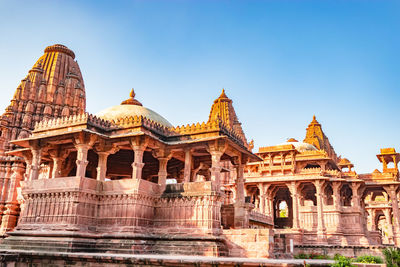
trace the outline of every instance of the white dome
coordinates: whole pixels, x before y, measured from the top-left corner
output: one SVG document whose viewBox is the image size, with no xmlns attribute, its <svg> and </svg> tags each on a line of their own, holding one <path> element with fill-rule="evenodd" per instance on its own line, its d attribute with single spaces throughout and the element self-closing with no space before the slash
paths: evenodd
<svg viewBox="0 0 400 267">
<path fill-rule="evenodd" d="M 294 141 L 288 141 L 290 142 L 286 142 L 278 145 L 289 145 L 289 144 L 294 146 L 296 150 L 300 152 L 307 151 L 316 151 L 317 149 L 316 147 L 310 144 L 302 142 Z"/>
<path fill-rule="evenodd" d="M 153 110 L 149 109 L 139 105 L 116 105 L 118 106 L 113 106 L 97 113 L 96 116 L 109 121 L 116 121 L 119 119 L 131 116 L 142 116 L 153 121 L 158 123 L 166 127 L 172 127 L 172 124 L 170 123 L 164 118 Z"/>
</svg>

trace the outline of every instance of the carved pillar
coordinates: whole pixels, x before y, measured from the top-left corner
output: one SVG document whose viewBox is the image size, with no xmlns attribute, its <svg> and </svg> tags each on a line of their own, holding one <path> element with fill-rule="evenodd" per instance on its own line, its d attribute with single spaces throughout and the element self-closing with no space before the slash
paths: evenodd
<svg viewBox="0 0 400 267">
<path fill-rule="evenodd" d="M 353 197 L 352 195 L 352 206 L 358 210 L 359 210 L 360 206 L 360 197 L 358 191 L 359 188 L 361 184 L 359 183 L 352 183 L 351 185 Z"/>
<path fill-rule="evenodd" d="M 105 181 L 107 169 L 107 162 L 108 156 L 111 154 L 108 152 L 97 152 L 98 156 L 98 166 L 96 170 L 97 170 L 97 175 L 96 179 L 99 181 Z"/>
<path fill-rule="evenodd" d="M 87 156 L 88 154 L 88 150 L 92 147 L 88 144 L 76 144 L 75 146 L 77 150 L 77 156 L 76 165 L 77 167 L 76 172 L 76 176 L 79 177 L 85 177 L 86 175 L 86 168 L 88 164 Z"/>
<path fill-rule="evenodd" d="M 400 227 L 399 208 L 397 195 L 396 191 L 397 189 L 397 185 L 392 185 L 385 187 L 385 188 L 390 198 L 392 206 L 393 220 L 394 231 L 393 232 L 395 245 L 400 247 Z"/>
<path fill-rule="evenodd" d="M 262 183 L 258 184 L 258 188 L 260 193 L 260 213 L 265 214 L 265 188 L 264 184 L 260 184 Z"/>
<path fill-rule="evenodd" d="M 285 157 L 283 153 L 281 151 L 280 155 L 281 159 L 281 172 L 283 176 L 284 173 L 285 161 Z"/>
<path fill-rule="evenodd" d="M 234 218 L 234 227 L 237 228 L 247 228 L 249 223 L 248 218 L 249 214 L 248 216 L 249 211 L 247 208 L 245 201 L 244 175 L 244 166 L 247 159 L 243 159 L 239 158 L 237 164 L 236 163 L 237 169 L 237 175 L 236 184 L 237 194 L 236 201 L 234 204 L 235 211 Z"/>
<path fill-rule="evenodd" d="M 185 152 L 185 157 L 184 174 L 184 182 L 191 182 L 190 179 L 191 175 L 192 161 L 192 157 L 190 149 L 186 149 Z"/>
<path fill-rule="evenodd" d="M 16 226 L 17 220 L 19 213 L 19 204 L 17 200 L 17 187 L 19 187 L 20 182 L 23 178 L 23 175 L 25 171 L 24 163 L 20 162 L 14 162 L 12 168 L 12 173 L 9 184 L 8 193 L 6 197 L 5 206 L 6 210 L 3 214 L 1 227 L 0 230 L 0 235 L 4 235 L 8 231 L 12 230 Z"/>
<path fill-rule="evenodd" d="M 7 194 L 9 186 L 9 181 L 12 173 L 11 168 L 11 163 L 6 161 L 5 161 L 3 167 L 3 175 L 1 191 L 0 200 L 0 216 L 2 216 L 4 211 L 5 211 L 5 203 L 7 198 Z"/>
<path fill-rule="evenodd" d="M 371 210 L 370 208 L 371 222 L 371 229 L 372 231 L 376 231 L 377 230 L 376 221 L 376 210 L 372 208 Z"/>
<path fill-rule="evenodd" d="M 292 150 L 291 155 L 291 166 L 292 164 L 291 171 L 293 175 L 294 175 L 296 171 L 295 156 L 296 155 Z"/>
<path fill-rule="evenodd" d="M 322 194 L 323 181 L 319 180 L 315 180 L 314 184 L 316 188 L 317 208 L 318 223 L 317 230 L 317 238 L 318 242 L 323 243 L 327 242 L 326 241 L 326 237 L 325 232 L 326 231 L 324 223 L 323 203 L 323 192 Z"/>
<path fill-rule="evenodd" d="M 133 145 L 132 144 L 132 148 L 134 152 L 134 161 L 131 166 L 132 166 L 132 179 L 136 179 L 140 180 L 142 177 L 142 170 L 145 164 L 143 162 L 143 155 L 146 148 L 145 146 Z"/>
<path fill-rule="evenodd" d="M 221 157 L 223 154 L 223 152 L 214 150 L 210 150 L 212 164 L 211 169 L 211 180 L 215 182 L 218 186 L 219 188 L 220 183 L 221 171 L 222 167 L 220 165 L 220 161 Z"/>
<path fill-rule="evenodd" d="M 293 181 L 292 181 L 290 185 L 288 186 L 291 194 L 292 199 L 293 217 L 293 227 L 291 228 L 297 229 L 300 227 L 299 220 L 299 208 L 297 187 L 297 183 Z"/>
<path fill-rule="evenodd" d="M 388 231 L 389 231 L 388 235 L 389 241 L 394 241 L 396 245 L 396 243 L 395 232 L 396 232 L 394 228 L 393 230 L 392 218 L 390 209 L 384 209 L 382 210 L 385 216 L 385 219 L 388 226 Z"/>
<path fill-rule="evenodd" d="M 61 173 L 62 165 L 69 153 L 68 151 L 62 150 L 58 147 L 54 148 L 56 149 L 50 149 L 48 152 L 51 157 L 53 161 L 53 166 L 51 176 L 51 178 L 56 178 L 61 177 Z"/>
<path fill-rule="evenodd" d="M 333 196 L 332 194 L 333 199 L 333 203 L 335 210 L 339 210 L 341 205 L 340 200 L 340 189 L 339 191 L 340 186 L 340 182 L 332 182 L 332 186 Z"/>
<path fill-rule="evenodd" d="M 32 164 L 30 170 L 30 176 L 29 180 L 37 180 L 39 175 L 40 166 L 41 160 L 41 155 L 42 149 L 38 148 L 31 148 L 32 158 Z"/>
<path fill-rule="evenodd" d="M 272 170 L 273 162 L 273 158 L 271 154 L 267 155 L 269 156 L 269 174 L 272 175 Z"/>
<path fill-rule="evenodd" d="M 169 158 L 167 157 L 161 157 L 163 158 L 158 158 L 159 162 L 158 182 L 158 183 L 161 187 L 161 191 L 164 191 L 166 186 L 166 181 L 168 173 L 167 172 L 167 165 Z"/>
</svg>

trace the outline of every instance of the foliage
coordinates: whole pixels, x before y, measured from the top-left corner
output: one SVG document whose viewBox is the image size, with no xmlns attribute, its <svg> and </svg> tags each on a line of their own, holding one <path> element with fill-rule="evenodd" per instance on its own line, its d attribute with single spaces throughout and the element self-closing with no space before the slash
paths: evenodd
<svg viewBox="0 0 400 267">
<path fill-rule="evenodd" d="M 383 253 L 385 258 L 385 262 L 387 266 L 388 267 L 400 267 L 400 249 L 396 248 L 386 248 L 382 251 Z"/>
<path fill-rule="evenodd" d="M 365 263 L 383 263 L 383 259 L 382 258 L 378 256 L 368 255 L 364 255 L 357 257 L 354 261 L 354 262 Z"/>
<path fill-rule="evenodd" d="M 335 261 L 332 265 L 331 263 L 331 267 L 353 267 L 356 266 L 352 264 L 351 259 L 344 256 L 343 256 L 336 254 L 334 258 Z"/>
<path fill-rule="evenodd" d="M 327 255 L 325 255 L 314 253 L 308 254 L 304 253 L 301 253 L 294 256 L 295 259 L 329 259 L 331 258 Z"/>
</svg>

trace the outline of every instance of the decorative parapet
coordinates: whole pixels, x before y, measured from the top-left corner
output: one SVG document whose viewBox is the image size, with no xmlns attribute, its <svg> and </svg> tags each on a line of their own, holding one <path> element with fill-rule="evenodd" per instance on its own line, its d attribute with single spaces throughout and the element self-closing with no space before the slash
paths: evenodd
<svg viewBox="0 0 400 267">
<path fill-rule="evenodd" d="M 322 173 L 325 175 L 336 177 L 340 177 L 341 176 L 341 172 L 337 170 L 326 170 Z"/>
<path fill-rule="evenodd" d="M 179 126 L 170 128 L 171 133 L 172 132 L 176 134 L 174 135 L 187 135 L 198 134 L 208 132 L 219 131 L 235 140 L 236 142 L 245 147 L 248 148 L 248 146 L 243 140 L 240 135 L 226 125 L 220 120 L 213 120 L 215 121 L 210 121 L 206 123 L 204 122 L 200 123 L 196 123 Z"/>
<path fill-rule="evenodd" d="M 113 124 L 110 122 L 97 117 L 94 115 L 87 113 L 83 113 L 81 114 L 64 117 L 62 117 L 51 119 L 45 119 L 41 121 L 36 123 L 33 133 L 34 133 L 67 127 L 79 125 L 86 124 L 99 128 L 106 131 L 112 129 Z"/>
<path fill-rule="evenodd" d="M 300 173 L 301 174 L 319 174 L 317 175 L 321 174 L 321 168 L 315 167 L 317 168 L 306 168 L 301 170 Z"/>
<path fill-rule="evenodd" d="M 170 134 L 170 131 L 168 127 L 166 127 L 159 123 L 147 118 L 143 116 L 139 116 L 135 115 L 136 116 L 128 116 L 117 120 L 113 120 L 112 123 L 122 128 L 138 127 L 143 126 L 160 134 L 165 135 L 165 136 Z"/>
<path fill-rule="evenodd" d="M 212 121 L 205 123 L 198 123 L 190 125 L 173 127 L 167 127 L 143 116 L 129 116 L 111 121 L 105 120 L 88 113 L 82 113 L 82 114 L 39 121 L 41 122 L 36 123 L 33 133 L 37 133 L 52 130 L 68 127 L 71 127 L 86 124 L 107 131 L 137 127 L 144 127 L 154 132 L 166 137 L 170 137 L 186 135 L 193 135 L 210 132 L 218 131 L 228 136 L 241 146 L 248 148 L 248 145 L 243 140 L 240 135 L 219 120 Z"/>
<path fill-rule="evenodd" d="M 279 152 L 283 151 L 294 150 L 295 148 L 292 144 L 288 144 L 286 145 L 278 145 L 274 146 L 260 147 L 258 153 L 275 152 Z"/>
</svg>

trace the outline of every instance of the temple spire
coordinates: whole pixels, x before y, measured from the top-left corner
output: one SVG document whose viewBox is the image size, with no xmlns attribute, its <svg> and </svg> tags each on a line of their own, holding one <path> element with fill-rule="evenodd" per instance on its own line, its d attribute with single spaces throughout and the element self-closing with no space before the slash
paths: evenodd
<svg viewBox="0 0 400 267">
<path fill-rule="evenodd" d="M 246 144 L 247 141 L 240 123 L 237 117 L 236 113 L 232 104 L 233 101 L 227 97 L 224 87 L 219 97 L 215 99 L 210 112 L 209 117 L 209 121 L 221 120 L 224 124 L 237 133 L 243 139 Z"/>
</svg>

